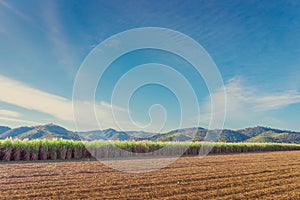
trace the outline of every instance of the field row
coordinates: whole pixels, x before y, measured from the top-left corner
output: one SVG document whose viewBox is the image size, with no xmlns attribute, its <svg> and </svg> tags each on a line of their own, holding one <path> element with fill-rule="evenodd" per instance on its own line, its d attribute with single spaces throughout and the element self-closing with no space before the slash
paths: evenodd
<svg viewBox="0 0 300 200">
<path fill-rule="evenodd" d="M 183 157 L 167 167 L 150 173 L 130 174 L 112 169 L 97 161 L 55 162 L 27 163 L 9 163 L 0 165 L 0 188 L 1 198 L 12 198 L 26 199 L 39 198 L 62 199 L 80 199 L 84 198 L 99 199 L 148 199 L 152 198 L 173 199 L 300 199 L 300 155 L 298 151 L 292 151 L 290 152 L 275 152 L 240 154 L 208 156 L 203 158 L 193 157 Z M 141 159 L 141 163 L 153 164 L 169 158 L 158 158 L 156 159 Z M 117 160 L 123 164 L 134 162 L 134 160 Z"/>
<path fill-rule="evenodd" d="M 8 139 L 0 141 L 0 160 L 9 161 L 16 161 L 23 160 L 27 161 L 32 160 L 63 160 L 68 159 L 95 158 L 99 159 L 106 158 L 136 157 L 167 156 L 196 155 L 231 153 L 258 152 L 275 151 L 283 151 L 300 150 L 300 144 L 284 144 L 262 143 L 214 143 L 192 142 L 163 142 L 141 141 L 105 141 L 85 142 L 59 139 L 57 140 L 17 140 Z"/>
</svg>

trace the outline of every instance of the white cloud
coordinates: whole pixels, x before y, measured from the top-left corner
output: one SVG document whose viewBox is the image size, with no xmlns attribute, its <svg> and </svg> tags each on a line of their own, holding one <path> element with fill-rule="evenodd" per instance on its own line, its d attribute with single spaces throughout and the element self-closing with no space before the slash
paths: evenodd
<svg viewBox="0 0 300 200">
<path fill-rule="evenodd" d="M 285 91 L 287 92 L 276 94 L 272 94 L 268 96 L 262 96 L 255 99 L 257 105 L 255 108 L 255 110 L 261 111 L 268 110 L 272 110 L 279 109 L 283 107 L 287 106 L 291 104 L 299 103 L 300 101 L 300 94 L 295 91 Z"/>
<path fill-rule="evenodd" d="M 259 90 L 252 86 L 247 86 L 243 85 L 240 77 L 235 77 L 229 81 L 229 82 L 225 87 L 227 93 L 228 99 L 228 109 L 235 109 L 236 111 L 237 106 L 247 107 L 256 112 L 261 112 L 279 109 L 295 103 L 300 103 L 300 93 L 296 91 L 283 91 L 279 93 L 271 93 L 259 91 Z"/>
<path fill-rule="evenodd" d="M 20 113 L 14 111 L 2 109 L 0 109 L 0 115 L 4 116 L 15 117 L 19 117 L 20 115 Z"/>
<path fill-rule="evenodd" d="M 240 127 L 256 125 L 262 121 L 266 122 L 266 117 L 269 111 L 277 110 L 283 108 L 292 104 L 300 103 L 300 93 L 296 91 L 285 91 L 278 93 L 271 93 L 260 91 L 253 86 L 248 86 L 244 84 L 241 77 L 233 77 L 225 86 L 227 98 L 227 104 L 226 108 L 227 112 L 226 119 L 226 125 L 228 125 L 232 128 L 240 128 Z M 208 124 L 211 116 L 211 108 L 210 97 L 207 97 L 205 102 L 202 107 L 204 113 L 200 120 L 204 123 Z M 221 99 L 222 95 L 221 90 L 211 94 L 212 98 Z M 219 105 L 213 105 L 214 109 L 214 114 L 218 118 L 220 114 L 218 112 L 219 108 L 222 103 Z M 217 100 L 214 104 L 218 104 Z"/>
<path fill-rule="evenodd" d="M 39 90 L 31 87 L 22 83 L 0 75 L 0 102 L 3 102 L 50 115 L 63 122 L 73 122 L 74 120 L 73 114 L 72 101 L 66 98 Z M 81 124 L 83 124 L 86 129 L 98 128 L 97 122 L 93 121 L 91 115 L 97 114 L 97 116 L 101 123 L 101 127 L 106 128 L 110 128 L 115 127 L 115 121 L 112 114 L 111 109 L 113 108 L 116 115 L 120 117 L 118 122 L 128 126 L 132 123 L 126 121 L 124 116 L 128 113 L 128 109 L 101 101 L 95 105 L 91 102 L 75 102 L 78 108 L 81 115 L 79 120 Z M 13 117 L 19 117 L 20 114 L 12 111 L 4 110 L 0 110 L 0 115 L 3 115 Z M 19 122 L 23 121 L 20 119 L 10 119 L 6 118 L 6 120 Z M 90 113 L 88 108 L 95 108 L 95 113 L 93 109 Z"/>
<path fill-rule="evenodd" d="M 26 126 L 39 125 L 39 123 L 37 122 L 26 120 L 19 119 L 7 117 L 1 117 L 0 115 L 0 119 L 3 124 L 4 122 L 6 123 L 2 125 L 13 127 L 17 127 L 14 125 L 18 124 L 21 124 L 21 126 Z"/>
<path fill-rule="evenodd" d="M 130 113 L 129 109 L 122 107 L 110 104 L 106 102 L 102 101 L 94 105 L 90 102 L 76 101 L 74 103 L 75 107 L 74 107 L 76 123 L 78 130 L 97 129 L 103 129 L 112 128 L 125 131 L 128 130 L 137 130 L 137 131 L 141 130 L 145 131 L 156 132 L 152 130 L 161 130 L 161 119 L 165 116 L 160 116 L 154 119 L 154 123 L 151 117 L 151 123 L 147 124 L 136 121 L 130 118 Z"/>
<path fill-rule="evenodd" d="M 73 119 L 72 108 L 72 102 L 65 98 L 55 95 L 47 93 L 37 89 L 32 88 L 24 84 L 0 75 L 0 92 L 1 90 L 0 97 L 0 101 L 8 103 L 19 106 L 24 108 L 38 111 L 44 113 L 49 114 L 59 119 L 69 121 Z"/>
<path fill-rule="evenodd" d="M 99 106 L 105 108 L 109 109 L 113 109 L 114 111 L 127 112 L 128 112 L 128 109 L 118 106 L 107 103 L 108 102 L 101 101 Z"/>
<path fill-rule="evenodd" d="M 295 103 L 300 103 L 300 93 L 295 91 L 287 91 L 279 93 L 262 93 L 252 86 L 246 86 L 242 83 L 241 78 L 232 78 L 225 86 L 227 94 L 227 110 L 226 127 L 231 128 L 240 128 L 244 126 L 248 126 L 257 125 L 258 122 L 264 122 L 271 121 L 266 118 L 268 111 L 276 110 Z M 22 83 L 0 75 L 0 101 L 38 112 L 53 116 L 61 124 L 67 124 L 74 121 L 72 105 L 72 101 L 66 98 L 36 89 Z M 137 129 L 136 124 L 132 122 L 128 116 L 130 113 L 128 109 L 102 101 L 95 104 L 91 102 L 75 102 L 77 106 L 77 110 L 80 114 L 79 120 L 81 125 L 81 130 L 94 129 L 99 128 L 97 123 L 91 115 L 95 116 L 95 112 L 102 128 L 116 128 L 120 127 L 124 130 Z M 42 122 L 50 118 L 47 116 L 39 121 L 31 120 L 30 115 L 26 115 L 16 112 L 4 109 L 0 109 L 0 120 L 13 123 L 14 122 L 18 123 L 31 124 L 31 125 Z M 220 107 L 223 103 L 224 99 L 220 99 L 223 95 L 221 89 L 211 94 L 212 97 L 216 99 L 214 107 L 214 113 L 216 117 L 221 119 Z M 208 123 L 211 115 L 210 95 L 202 106 L 202 114 L 200 120 L 204 123 Z M 20 119 L 21 114 L 26 118 L 26 120 Z M 272 121 L 279 121 L 275 117 Z M 112 113 L 112 109 L 114 110 L 115 118 Z M 115 123 L 117 119 L 118 124 Z"/>
<path fill-rule="evenodd" d="M 112 107 L 116 107 L 109 104 L 105 102 L 96 103 L 95 106 L 92 102 L 84 101 L 74 101 L 74 119 L 76 122 L 77 129 L 80 130 L 97 129 L 116 128 L 116 124 L 113 116 L 111 110 Z M 117 113 L 123 113 L 123 109 L 124 108 L 120 108 L 122 111 Z"/>
</svg>

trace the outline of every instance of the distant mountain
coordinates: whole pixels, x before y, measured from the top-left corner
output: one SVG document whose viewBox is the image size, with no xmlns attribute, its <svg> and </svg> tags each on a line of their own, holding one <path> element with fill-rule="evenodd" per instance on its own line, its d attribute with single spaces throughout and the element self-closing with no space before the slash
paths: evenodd
<svg viewBox="0 0 300 200">
<path fill-rule="evenodd" d="M 33 127 L 18 127 L 20 128 L 11 129 L 1 134 L 0 137 L 1 139 L 10 138 L 8 137 L 15 138 L 20 138 L 20 139 L 22 138 L 21 135 L 27 132 L 32 130 L 33 129 L 35 128 Z"/>
<path fill-rule="evenodd" d="M 156 134 L 154 133 L 153 133 L 142 131 L 126 131 L 127 134 L 132 137 L 142 138 L 146 137 L 150 137 Z"/>
<path fill-rule="evenodd" d="M 0 139 L 11 138 L 26 139 L 40 139 L 47 138 L 45 139 L 58 138 L 69 139 L 76 140 L 80 140 L 79 136 L 75 133 L 64 128 L 56 125 L 54 124 L 48 124 L 46 125 L 37 126 L 29 127 L 23 127 L 12 129 L 9 130 L 1 134 L 0 135 Z"/>
<path fill-rule="evenodd" d="M 84 132 L 80 132 L 78 133 L 82 140 L 92 141 L 93 140 L 129 140 L 131 136 L 127 133 L 125 132 L 120 132 L 113 129 L 108 129 L 104 130 L 97 130 Z"/>
<path fill-rule="evenodd" d="M 6 126 L 0 126 L 0 134 L 1 134 L 7 131 L 11 130 L 11 128 Z"/>
<path fill-rule="evenodd" d="M 159 134 L 154 134 L 153 136 L 144 138 L 140 138 L 140 140 L 170 141 L 210 141 L 233 142 L 265 142 L 288 143 L 300 143 L 300 133 L 298 132 L 281 130 L 264 127 L 257 126 L 257 127 L 243 129 L 235 131 L 227 129 L 219 130 L 209 130 L 202 128 L 191 128 L 176 130 L 167 133 Z"/>
<path fill-rule="evenodd" d="M 220 136 L 219 141 L 232 142 L 243 142 L 249 139 L 251 137 L 247 135 L 242 132 L 236 131 L 225 129 L 223 130 L 221 130 L 221 132 Z"/>
<path fill-rule="evenodd" d="M 0 139 L 10 138 L 29 139 L 37 139 L 48 138 L 46 139 L 57 138 L 91 141 L 96 140 L 140 140 L 163 141 L 211 141 L 234 142 L 265 142 L 288 143 L 300 143 L 300 132 L 282 130 L 259 126 L 237 130 L 222 129 L 224 130 L 210 130 L 200 127 L 179 129 L 164 133 L 152 133 L 140 131 L 118 131 L 113 129 L 97 130 L 81 132 L 76 132 L 70 131 L 60 126 L 53 124 L 46 124 L 46 125 L 27 127 L 21 127 L 13 129 L 4 126 L 0 126 Z"/>
<path fill-rule="evenodd" d="M 148 138 L 156 134 L 142 131 L 128 131 L 124 132 L 122 131 L 118 131 L 110 128 L 110 129 L 101 130 L 97 130 L 82 132 L 78 132 L 79 136 L 83 139 L 82 140 L 90 141 L 95 140 L 122 140 L 120 141 L 127 140 L 138 140 L 141 138 Z"/>
<path fill-rule="evenodd" d="M 259 135 L 265 132 L 269 132 L 270 131 L 276 133 L 282 133 L 287 132 L 283 130 L 274 129 L 266 127 L 258 126 L 255 127 L 242 129 L 243 130 L 237 130 L 237 131 L 242 133 L 250 137 L 254 137 Z M 296 132 L 291 131 L 287 131 L 289 133 L 294 133 Z"/>
<path fill-rule="evenodd" d="M 208 130 L 200 127 L 198 128 L 192 128 L 176 130 L 167 133 L 161 134 L 156 134 L 149 138 L 141 138 L 147 140 L 147 139 L 151 140 L 166 141 L 205 141 L 203 140 L 210 141 L 214 141 L 235 142 L 241 142 L 245 141 L 251 137 L 248 137 L 248 136 L 236 131 L 224 129 L 225 130 Z"/>
<path fill-rule="evenodd" d="M 272 131 L 268 131 L 260 134 L 247 140 L 247 142 L 263 142 L 282 143 L 300 143 L 300 133 L 292 132 L 282 132 L 280 133 Z"/>
<path fill-rule="evenodd" d="M 152 134 L 150 137 L 146 137 L 136 138 L 139 140 L 144 140 L 161 141 L 193 141 L 195 137 L 199 136 L 199 134 L 203 132 L 204 137 L 205 137 L 207 130 L 201 127 L 195 127 L 193 128 L 187 128 L 174 130 L 167 133 L 156 134 Z"/>
</svg>

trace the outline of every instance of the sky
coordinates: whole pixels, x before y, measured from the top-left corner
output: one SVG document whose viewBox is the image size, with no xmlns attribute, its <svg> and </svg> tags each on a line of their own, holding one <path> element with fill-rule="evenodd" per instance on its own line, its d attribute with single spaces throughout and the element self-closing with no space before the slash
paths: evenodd
<svg viewBox="0 0 300 200">
<path fill-rule="evenodd" d="M 198 0 L 176 1 L 133 1 L 83 1 L 47 0 L 43 1 L 31 0 L 24 1 L 16 0 L 0 0 L 0 125 L 13 127 L 52 123 L 58 124 L 72 130 L 76 129 L 73 108 L 73 93 L 78 71 L 91 51 L 108 38 L 121 32 L 136 28 L 157 27 L 171 29 L 187 35 L 200 44 L 207 52 L 219 70 L 227 96 L 226 107 L 227 112 L 223 128 L 236 129 L 260 125 L 283 129 L 300 131 L 299 115 L 300 111 L 300 1 L 202 1 Z M 194 125 L 192 121 L 199 120 L 199 126 L 208 127 L 211 111 L 211 98 L 222 99 L 222 89 L 209 91 L 204 78 L 195 72 L 190 64 L 180 57 L 169 52 L 152 49 L 143 49 L 121 56 L 111 64 L 99 82 L 93 100 L 78 103 L 83 110 L 88 106 L 93 106 L 101 129 L 110 128 L 125 130 L 166 131 L 182 127 L 189 127 Z M 154 62 L 170 66 L 186 78 L 195 94 L 200 108 L 200 114 L 195 113 L 195 108 L 190 105 L 182 108 L 181 103 L 187 101 L 179 98 L 169 87 L 156 84 L 148 84 L 138 88 L 128 99 L 124 99 L 127 93 L 121 90 L 117 100 L 112 101 L 114 88 L 122 76 L 137 66 Z M 188 91 L 188 85 L 181 85 L 173 71 L 164 71 L 161 66 L 148 65 L 147 70 L 137 75 L 137 81 L 151 77 L 164 79 L 170 84 L 175 83 L 176 91 L 183 94 Z M 78 129 L 91 130 L 100 127 L 88 115 L 82 117 L 82 125 Z M 182 118 L 182 111 L 190 113 Z M 114 46 L 122 45 L 117 40 Z M 128 84 L 118 84 L 121 88 Z M 110 112 L 113 107 L 114 115 Z M 218 109 L 218 105 L 213 105 Z"/>
</svg>

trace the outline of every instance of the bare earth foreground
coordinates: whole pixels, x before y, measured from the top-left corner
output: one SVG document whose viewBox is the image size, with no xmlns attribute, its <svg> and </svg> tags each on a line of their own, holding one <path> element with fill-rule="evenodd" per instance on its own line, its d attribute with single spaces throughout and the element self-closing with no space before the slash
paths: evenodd
<svg viewBox="0 0 300 200">
<path fill-rule="evenodd" d="M 80 199 L 84 198 L 99 199 L 148 199 L 152 198 L 173 199 L 272 199 L 300 199 L 300 151 L 294 151 L 292 152 L 279 152 L 255 153 L 228 155 L 220 155 L 208 156 L 204 158 L 192 157 L 187 157 L 181 158 L 174 163 L 167 167 L 158 171 L 136 174 L 120 172 L 107 167 L 103 164 L 97 161 L 50 162 L 24 163 L 0 163 L 0 198 L 5 199 L 28 198 L 45 199 L 43 198 L 64 199 Z M 143 163 L 151 162 L 154 163 L 163 158 L 149 159 Z"/>
</svg>

